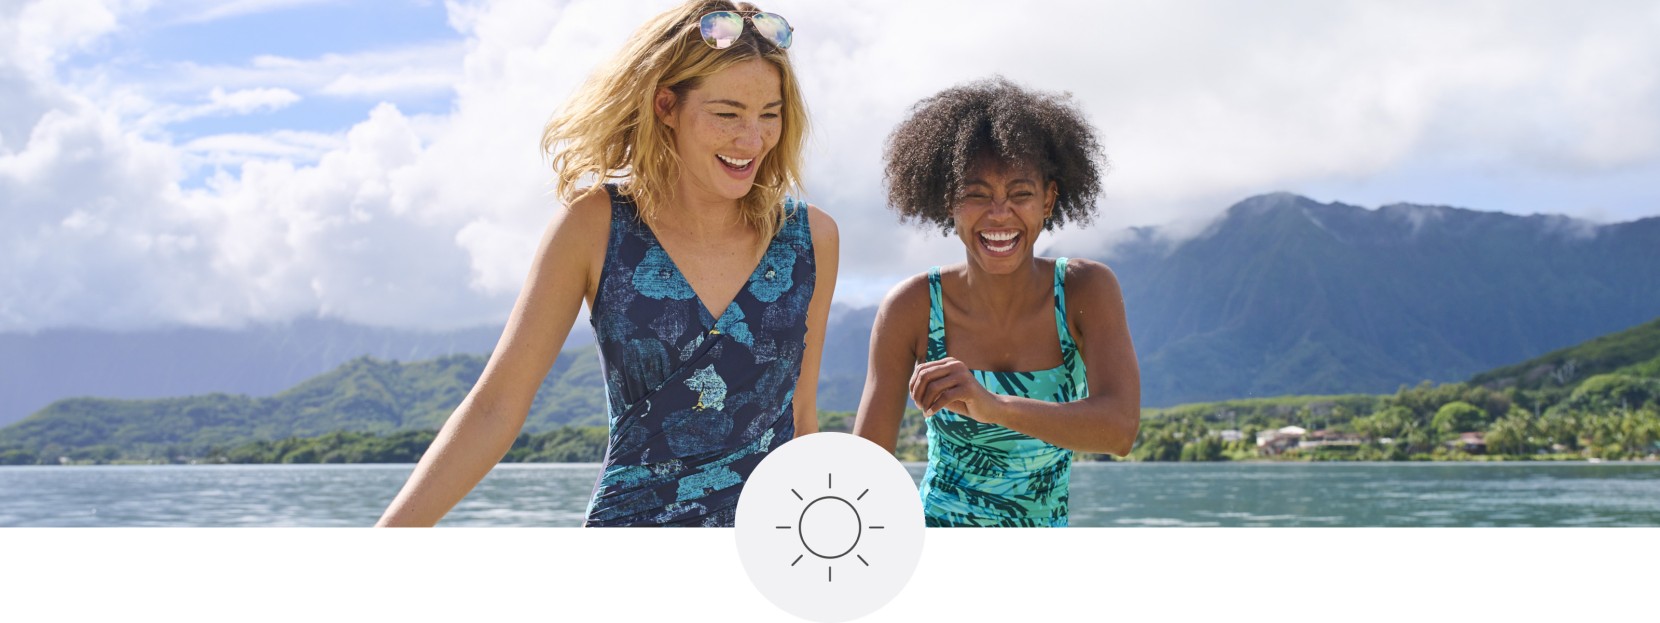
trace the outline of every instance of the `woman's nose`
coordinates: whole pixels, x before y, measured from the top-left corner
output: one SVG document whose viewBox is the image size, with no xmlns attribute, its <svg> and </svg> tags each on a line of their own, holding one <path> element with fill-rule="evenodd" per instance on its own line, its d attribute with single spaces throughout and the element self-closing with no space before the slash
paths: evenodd
<svg viewBox="0 0 1660 623">
<path fill-rule="evenodd" d="M 750 122 L 745 124 L 735 142 L 738 148 L 758 152 L 764 145 L 763 131 L 760 123 L 756 122 Z"/>
<path fill-rule="evenodd" d="M 990 203 L 989 214 L 995 216 L 1003 216 L 1011 214 L 1013 211 L 1012 199 L 1007 196 L 999 198 L 993 198 Z"/>
</svg>

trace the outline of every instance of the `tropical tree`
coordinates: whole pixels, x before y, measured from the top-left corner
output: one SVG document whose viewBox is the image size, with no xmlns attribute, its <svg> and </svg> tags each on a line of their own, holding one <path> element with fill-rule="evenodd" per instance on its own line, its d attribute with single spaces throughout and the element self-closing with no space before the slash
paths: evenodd
<svg viewBox="0 0 1660 623">
<path fill-rule="evenodd" d="M 1432 428 L 1443 437 L 1463 432 L 1479 431 L 1486 420 L 1486 412 L 1480 408 L 1463 401 L 1454 401 L 1444 405 L 1436 412 L 1431 424 Z"/>
<path fill-rule="evenodd" d="M 1399 438 L 1415 424 L 1412 412 L 1407 408 L 1400 406 L 1392 406 L 1371 415 L 1353 420 L 1352 427 L 1355 433 L 1363 437 L 1372 439 Z"/>
<path fill-rule="evenodd" d="M 1138 445 L 1131 455 L 1138 460 L 1155 462 L 1160 461 L 1177 461 L 1181 458 L 1183 443 L 1168 431 L 1161 431 L 1153 435 L 1143 437 L 1142 443 Z"/>
<path fill-rule="evenodd" d="M 1486 433 L 1485 442 L 1489 453 L 1505 455 L 1522 455 L 1531 454 L 1539 448 L 1539 429 L 1532 414 L 1519 408 L 1513 408 L 1506 416 L 1493 424 Z"/>
<path fill-rule="evenodd" d="M 1570 404 L 1576 407 L 1602 412 L 1618 409 L 1638 409 L 1660 397 L 1660 380 L 1613 374 L 1601 374 L 1589 378 L 1575 389 L 1569 399 Z"/>
</svg>

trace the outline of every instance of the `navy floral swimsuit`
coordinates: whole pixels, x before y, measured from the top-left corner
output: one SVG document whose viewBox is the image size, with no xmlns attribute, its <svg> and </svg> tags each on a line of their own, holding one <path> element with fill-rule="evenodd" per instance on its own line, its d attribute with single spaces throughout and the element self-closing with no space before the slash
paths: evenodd
<svg viewBox="0 0 1660 623">
<path fill-rule="evenodd" d="M 587 526 L 671 525 L 732 526 L 738 496 L 746 479 L 765 454 L 794 435 L 793 399 L 805 344 L 807 310 L 815 288 L 814 255 L 805 202 L 785 199 L 787 218 L 743 288 L 717 319 L 712 315 L 640 216 L 633 201 L 608 184 L 613 217 L 602 277 L 590 316 L 598 343 L 607 390 L 610 433 L 604 465 L 588 509 Z"/>
</svg>

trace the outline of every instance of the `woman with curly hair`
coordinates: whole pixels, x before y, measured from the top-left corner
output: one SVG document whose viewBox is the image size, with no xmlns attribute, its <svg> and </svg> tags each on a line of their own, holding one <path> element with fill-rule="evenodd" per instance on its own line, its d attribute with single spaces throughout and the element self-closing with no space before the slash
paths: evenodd
<svg viewBox="0 0 1660 623">
<path fill-rule="evenodd" d="M 920 485 L 929 526 L 1066 526 L 1070 464 L 1073 451 L 1125 455 L 1131 448 L 1139 427 L 1139 375 L 1117 279 L 1109 268 L 1091 260 L 1035 257 L 1038 234 L 1069 222 L 1088 223 L 1094 214 L 1104 159 L 1092 129 L 1068 97 L 1029 91 L 1000 78 L 951 88 L 919 103 L 889 137 L 885 176 L 890 204 L 904 219 L 955 234 L 965 245 L 966 262 L 932 269 L 900 283 L 882 302 L 872 333 L 868 374 L 854 432 L 893 451 L 908 395 L 927 417 L 928 466 Z"/>
<path fill-rule="evenodd" d="M 829 215 L 785 193 L 799 187 L 806 114 L 788 54 L 793 32 L 784 18 L 744 3 L 704 0 L 688 2 L 645 23 L 610 64 L 598 70 L 544 130 L 542 147 L 552 153 L 559 194 L 569 207 L 552 219 L 502 338 L 472 390 L 456 410 L 380 521 L 381 525 L 433 525 L 461 499 L 509 449 L 581 306 L 588 304 L 607 388 L 610 442 L 587 514 L 586 526 L 665 525 L 730 526 L 743 482 L 766 453 L 799 434 L 816 432 L 816 380 L 838 258 L 837 230 Z"/>
</svg>

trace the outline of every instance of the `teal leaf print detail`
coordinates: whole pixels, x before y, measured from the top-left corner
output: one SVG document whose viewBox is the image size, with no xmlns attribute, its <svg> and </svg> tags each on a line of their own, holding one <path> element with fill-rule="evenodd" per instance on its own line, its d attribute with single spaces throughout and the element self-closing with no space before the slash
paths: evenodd
<svg viewBox="0 0 1660 623">
<path fill-rule="evenodd" d="M 677 487 L 677 501 L 682 502 L 701 498 L 712 492 L 727 488 L 742 483 L 742 478 L 739 474 L 724 466 L 715 466 L 685 477 L 680 480 Z"/>
<path fill-rule="evenodd" d="M 605 335 L 629 335 L 636 329 L 636 325 L 623 313 L 614 309 L 607 309 L 599 318 L 597 329 Z"/>
<path fill-rule="evenodd" d="M 700 333 L 695 336 L 693 341 L 689 342 L 682 347 L 680 351 L 680 360 L 685 361 L 690 359 L 699 347 L 703 344 L 704 338 L 704 334 Z"/>
<path fill-rule="evenodd" d="M 708 508 L 703 504 L 696 502 L 677 501 L 664 506 L 661 512 L 650 517 L 650 523 L 667 524 L 683 517 L 690 517 L 708 512 Z"/>
<path fill-rule="evenodd" d="M 672 369 L 668 353 L 661 342 L 653 339 L 631 339 L 623 345 L 624 358 L 623 365 L 624 370 L 631 375 L 630 378 L 662 378 Z"/>
<path fill-rule="evenodd" d="M 782 244 L 772 244 L 750 279 L 748 289 L 758 300 L 768 303 L 774 302 L 793 285 L 793 272 L 796 256 L 794 249 Z"/>
<path fill-rule="evenodd" d="M 742 477 L 728 467 L 730 464 L 759 452 L 764 452 L 770 445 L 773 435 L 772 430 L 767 430 L 759 438 L 719 459 L 704 466 L 696 473 L 684 477 L 679 481 L 677 491 L 677 501 L 684 501 L 701 497 L 711 492 L 742 484 Z"/>
<path fill-rule="evenodd" d="M 733 301 L 722 315 L 717 324 L 721 330 L 733 339 L 749 347 L 754 348 L 754 340 L 753 335 L 749 327 L 744 321 L 746 317 L 737 303 Z"/>
<path fill-rule="evenodd" d="M 655 299 L 687 300 L 694 297 L 695 293 L 685 280 L 661 246 L 654 245 L 648 251 L 635 270 L 632 281 L 635 289 L 645 296 Z"/>
<path fill-rule="evenodd" d="M 725 450 L 722 448 L 733 428 L 733 419 L 723 411 L 703 408 L 699 406 L 676 411 L 664 417 L 662 431 L 670 451 L 679 456 L 688 456 Z"/>
<path fill-rule="evenodd" d="M 1032 380 L 1034 376 L 1028 372 L 992 372 L 993 375 L 1000 386 L 1006 389 L 1004 393 L 1017 396 L 1027 396 L 1031 393 L 1025 381 Z"/>
<path fill-rule="evenodd" d="M 606 470 L 604 474 L 604 481 L 615 483 L 627 488 L 634 488 L 650 480 L 653 475 L 649 469 L 643 466 L 615 466 Z"/>
<path fill-rule="evenodd" d="M 936 267 L 929 272 L 929 282 L 931 302 L 927 350 L 928 361 L 934 361 L 944 358 L 946 354 L 943 309 L 939 302 L 942 298 L 940 280 L 940 270 Z"/>
<path fill-rule="evenodd" d="M 715 370 L 714 366 L 710 365 L 698 371 L 690 378 L 684 381 L 688 388 L 699 393 L 699 400 L 696 409 L 701 410 L 720 410 L 724 408 L 727 386 L 725 382 Z"/>
<path fill-rule="evenodd" d="M 807 203 L 796 199 L 787 197 L 784 206 L 787 217 L 777 236 L 779 242 L 786 245 L 795 246 L 806 244 L 810 241 L 810 234 L 809 217 L 807 213 Z"/>
</svg>

